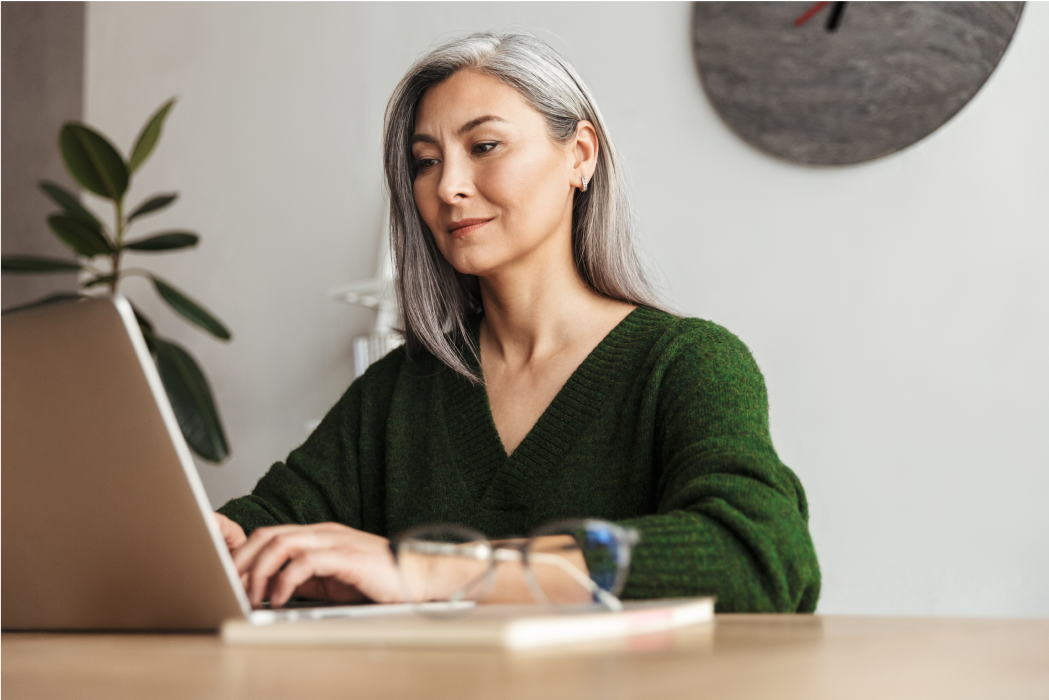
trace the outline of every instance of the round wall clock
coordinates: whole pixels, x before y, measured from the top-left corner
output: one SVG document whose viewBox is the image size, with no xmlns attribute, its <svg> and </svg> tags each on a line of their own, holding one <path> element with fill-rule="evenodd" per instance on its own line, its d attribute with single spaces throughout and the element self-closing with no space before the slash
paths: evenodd
<svg viewBox="0 0 1049 700">
<path fill-rule="evenodd" d="M 863 162 L 898 151 L 929 135 L 958 112 L 973 97 L 994 70 L 1013 37 L 1024 2 L 696 2 L 693 7 L 693 53 L 707 95 L 726 124 L 747 142 L 767 153 L 790 161 L 818 165 L 841 165 Z"/>
</svg>

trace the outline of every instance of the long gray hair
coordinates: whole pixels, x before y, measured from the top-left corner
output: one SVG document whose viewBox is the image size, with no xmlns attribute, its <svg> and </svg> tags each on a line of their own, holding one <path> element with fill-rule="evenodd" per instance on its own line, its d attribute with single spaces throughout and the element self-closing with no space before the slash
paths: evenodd
<svg viewBox="0 0 1049 700">
<path fill-rule="evenodd" d="M 468 331 L 471 319 L 484 312 L 477 277 L 460 273 L 443 257 L 417 208 L 413 191 L 415 171 L 411 148 L 417 108 L 426 91 L 462 69 L 471 69 L 489 75 L 516 89 L 545 119 L 552 139 L 563 144 L 575 134 L 579 120 L 589 120 L 595 127 L 599 145 L 597 165 L 586 193 L 576 191 L 573 207 L 572 242 L 575 265 L 584 282 L 599 294 L 633 304 L 659 306 L 657 298 L 646 277 L 635 247 L 635 232 L 620 162 L 596 102 L 575 69 L 548 45 L 532 35 L 517 33 L 495 34 L 486 31 L 445 42 L 417 61 L 398 85 L 387 105 L 384 128 L 384 169 L 390 196 L 390 234 L 396 269 L 396 289 L 401 308 L 408 357 L 416 357 L 424 348 L 471 382 L 483 381 L 471 369 L 463 352 L 477 354 Z"/>
</svg>

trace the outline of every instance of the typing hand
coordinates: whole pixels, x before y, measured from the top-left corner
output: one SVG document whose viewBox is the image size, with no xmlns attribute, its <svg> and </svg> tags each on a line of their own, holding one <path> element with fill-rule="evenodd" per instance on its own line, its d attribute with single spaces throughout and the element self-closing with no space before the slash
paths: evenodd
<svg viewBox="0 0 1049 700">
<path fill-rule="evenodd" d="M 217 512 L 213 513 L 225 541 L 225 544 L 232 554 L 248 540 L 241 526 L 227 517 Z"/>
<path fill-rule="evenodd" d="M 287 525 L 257 529 L 234 553 L 234 560 L 252 606 L 258 608 L 267 597 L 273 607 L 282 607 L 294 594 L 332 602 L 361 602 L 369 600 L 382 603 L 401 602 L 402 595 L 398 577 L 387 539 L 335 523 L 321 523 L 310 525 Z"/>
</svg>

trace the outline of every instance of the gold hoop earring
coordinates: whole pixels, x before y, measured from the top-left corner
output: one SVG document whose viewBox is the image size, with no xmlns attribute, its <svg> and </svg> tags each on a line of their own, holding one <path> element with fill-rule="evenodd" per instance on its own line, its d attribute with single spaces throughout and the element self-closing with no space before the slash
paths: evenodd
<svg viewBox="0 0 1049 700">
<path fill-rule="evenodd" d="M 588 188 L 588 182 L 586 177 L 581 175 L 582 184 L 581 191 L 582 192 L 586 192 Z"/>
</svg>

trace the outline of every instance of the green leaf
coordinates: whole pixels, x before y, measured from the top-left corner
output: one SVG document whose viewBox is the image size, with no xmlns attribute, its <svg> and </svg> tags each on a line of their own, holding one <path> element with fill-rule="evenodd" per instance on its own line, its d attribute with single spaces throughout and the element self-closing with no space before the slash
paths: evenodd
<svg viewBox="0 0 1049 700">
<path fill-rule="evenodd" d="M 39 307 L 51 305 L 68 301 L 78 300 L 86 296 L 75 293 L 57 293 L 33 302 L 5 310 L 1 313 L 7 314 Z"/>
<path fill-rule="evenodd" d="M 83 206 L 75 195 L 55 183 L 48 181 L 41 181 L 39 184 L 41 189 L 67 214 L 96 229 L 100 232 L 103 230 L 103 225 L 90 211 Z"/>
<path fill-rule="evenodd" d="M 162 105 L 146 124 L 139 136 L 132 151 L 128 166 L 130 172 L 134 173 L 143 162 L 147 159 L 154 149 L 160 137 L 163 125 L 168 113 L 174 104 L 176 98 L 172 98 Z"/>
<path fill-rule="evenodd" d="M 139 205 L 128 217 L 128 222 L 142 216 L 164 208 L 172 203 L 178 197 L 177 193 L 157 195 Z"/>
<path fill-rule="evenodd" d="M 2 256 L 2 271 L 14 273 L 46 273 L 73 272 L 83 269 L 78 262 L 34 256 Z"/>
<path fill-rule="evenodd" d="M 199 237 L 196 233 L 181 231 L 166 232 L 126 243 L 123 248 L 138 251 L 161 251 L 185 248 L 195 246 L 199 241 Z"/>
<path fill-rule="evenodd" d="M 82 284 L 82 288 L 86 289 L 101 285 L 106 285 L 110 284 L 116 280 L 117 276 L 113 274 L 107 274 L 105 275 L 98 275 Z"/>
<path fill-rule="evenodd" d="M 68 122 L 61 128 L 59 139 L 59 146 L 67 168 L 81 186 L 97 195 L 116 201 L 120 201 L 128 186 L 129 180 L 128 168 L 117 150 L 106 138 L 83 124 Z"/>
<path fill-rule="evenodd" d="M 160 376 L 182 432 L 189 446 L 202 458 L 214 462 L 219 462 L 229 455 L 229 448 L 208 382 L 192 356 L 181 346 L 151 334 L 151 342 L 155 352 Z"/>
<path fill-rule="evenodd" d="M 231 340 L 231 334 L 227 328 L 209 312 L 204 309 L 196 302 L 190 299 L 181 292 L 153 275 L 152 279 L 157 292 L 171 307 L 185 318 L 217 337 L 224 340 Z"/>
<path fill-rule="evenodd" d="M 109 242 L 102 234 L 75 218 L 66 215 L 56 214 L 47 218 L 48 225 L 58 238 L 69 247 L 79 254 L 88 258 L 113 252 Z"/>
</svg>

